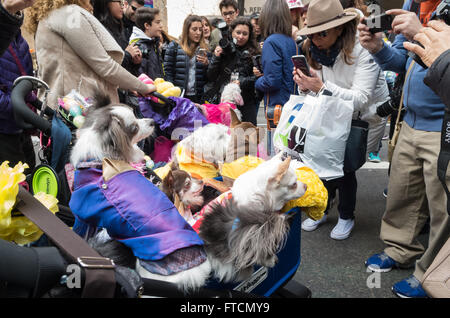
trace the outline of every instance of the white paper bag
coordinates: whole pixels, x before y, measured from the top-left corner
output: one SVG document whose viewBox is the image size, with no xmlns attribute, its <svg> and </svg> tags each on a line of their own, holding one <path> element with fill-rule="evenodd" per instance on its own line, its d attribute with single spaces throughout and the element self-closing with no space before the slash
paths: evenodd
<svg viewBox="0 0 450 318">
<path fill-rule="evenodd" d="M 343 176 L 343 167 L 346 144 L 350 131 L 353 112 L 353 103 L 332 96 L 322 95 L 315 97 L 309 96 L 291 96 L 290 100 L 284 105 L 282 115 L 274 135 L 274 145 L 276 152 L 284 151 L 293 157 L 301 160 L 304 164 L 312 169 L 318 174 L 321 179 L 329 180 L 341 177 Z"/>
</svg>

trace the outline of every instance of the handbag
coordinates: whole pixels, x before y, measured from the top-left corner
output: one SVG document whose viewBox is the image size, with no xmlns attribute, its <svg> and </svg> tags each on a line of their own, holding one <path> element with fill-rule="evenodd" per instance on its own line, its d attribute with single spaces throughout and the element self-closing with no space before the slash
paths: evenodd
<svg viewBox="0 0 450 318">
<path fill-rule="evenodd" d="M 275 150 L 285 152 L 293 158 L 301 161 L 307 166 L 315 171 L 321 179 L 330 180 L 344 176 L 343 169 L 344 157 L 346 145 L 349 136 L 351 121 L 353 114 L 353 106 L 351 101 L 346 101 L 339 98 L 323 94 L 318 96 L 303 96 L 291 95 L 290 99 L 284 106 L 279 123 L 275 131 L 273 140 Z"/>
<path fill-rule="evenodd" d="M 388 144 L 388 161 L 391 162 L 396 145 L 397 144 L 401 129 L 402 125 L 402 121 L 400 121 L 401 115 L 400 115 L 402 111 L 404 99 L 404 91 L 403 89 L 399 107 L 398 114 L 393 135 Z M 409 77 L 409 75 L 415 63 L 414 59 L 411 63 L 407 73 L 405 77 L 405 85 Z"/>
<path fill-rule="evenodd" d="M 345 172 L 355 172 L 364 165 L 366 161 L 367 145 L 369 126 L 369 122 L 359 119 L 353 119 L 351 125 L 350 133 L 346 143 L 345 153 L 344 158 L 344 168 L 343 168 Z"/>
<path fill-rule="evenodd" d="M 425 273 L 423 277 L 421 282 L 423 289 L 427 292 L 428 296 L 435 298 L 450 298 L 450 239 L 448 239 L 444 246 L 441 249 L 434 260 L 431 265 Z"/>
</svg>

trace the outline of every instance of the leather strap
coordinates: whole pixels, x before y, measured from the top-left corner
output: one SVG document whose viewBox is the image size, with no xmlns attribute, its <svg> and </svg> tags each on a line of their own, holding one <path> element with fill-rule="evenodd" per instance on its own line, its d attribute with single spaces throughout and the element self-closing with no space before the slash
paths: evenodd
<svg viewBox="0 0 450 318">
<path fill-rule="evenodd" d="M 11 44 L 10 44 L 8 48 L 9 51 L 13 57 L 17 66 L 18 66 L 20 72 L 22 76 L 24 76 L 29 75 L 26 72 L 15 51 Z"/>
<path fill-rule="evenodd" d="M 17 209 L 40 228 L 73 262 L 77 262 L 80 266 L 84 268 L 86 277 L 84 287 L 82 293 L 82 298 L 111 298 L 114 296 L 116 283 L 115 276 L 115 266 L 111 259 L 102 257 L 94 250 L 80 237 L 36 199 L 27 191 L 23 187 L 19 187 L 19 192 L 17 198 Z"/>
</svg>

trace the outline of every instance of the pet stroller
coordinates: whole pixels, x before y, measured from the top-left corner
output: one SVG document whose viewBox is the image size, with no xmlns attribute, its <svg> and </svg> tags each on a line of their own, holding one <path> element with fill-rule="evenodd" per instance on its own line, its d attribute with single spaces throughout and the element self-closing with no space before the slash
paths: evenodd
<svg viewBox="0 0 450 318">
<path fill-rule="evenodd" d="M 40 145 L 40 149 L 38 154 L 41 164 L 37 166 L 27 178 L 27 182 L 29 190 L 33 194 L 41 192 L 49 194 L 58 199 L 60 211 L 57 215 L 66 222 L 69 226 L 73 226 L 73 216 L 68 207 L 68 203 L 70 198 L 70 192 L 65 167 L 69 160 L 69 153 L 75 134 L 75 129 L 69 130 L 67 123 L 59 114 L 47 105 L 46 98 L 49 91 L 48 85 L 44 82 L 37 78 L 29 76 L 23 76 L 16 79 L 14 83 L 11 95 L 11 99 L 15 121 L 22 129 L 37 129 L 39 133 Z M 44 100 L 41 102 L 38 98 L 33 106 L 42 111 L 40 115 L 32 111 L 25 102 L 25 98 L 30 92 L 41 88 L 45 89 Z"/>
<path fill-rule="evenodd" d="M 81 297 L 99 297 L 103 294 L 84 294 L 84 290 L 92 290 L 88 286 L 92 280 L 85 277 L 93 269 L 114 270 L 115 283 L 114 294 L 104 294 L 112 297 L 120 297 L 135 298 L 143 295 L 161 297 L 187 297 L 173 284 L 139 277 L 135 271 L 112 264 L 110 260 L 102 258 L 68 227 L 68 221 L 63 217 L 55 218 L 53 214 L 38 204 L 31 194 L 20 188 L 17 208 L 43 230 L 43 231 L 56 246 L 44 247 L 22 247 L 0 239 L 0 294 L 3 290 L 5 297 Z M 262 267 L 256 269 L 251 278 L 238 284 L 222 284 L 213 280 L 206 286 L 189 295 L 189 297 L 221 298 L 252 297 L 310 297 L 310 292 L 307 288 L 291 279 L 295 274 L 300 264 L 300 225 L 301 217 L 299 208 L 291 211 L 291 227 L 286 243 L 278 254 L 279 261 L 275 267 L 270 269 Z M 42 86 L 48 89 L 44 83 L 34 78 L 23 78 L 16 82 L 12 95 L 15 115 L 21 126 L 27 128 L 38 128 L 46 137 L 51 136 L 52 126 L 58 116 L 52 109 L 45 107 L 45 101 L 37 107 L 48 117 L 44 118 L 31 111 L 24 102 L 24 97 L 32 90 Z M 69 288 L 67 284 L 67 267 L 74 264 L 80 266 L 82 278 L 80 288 Z M 60 177 L 52 167 L 47 179 Z M 105 280 L 105 285 L 111 286 L 111 280 Z M 1 288 L 5 286 L 1 282 L 7 282 L 7 288 Z M 101 276 L 97 282 L 102 286 Z M 69 209 L 68 218 L 73 217 Z M 47 159 L 53 154 L 49 153 Z"/>
</svg>

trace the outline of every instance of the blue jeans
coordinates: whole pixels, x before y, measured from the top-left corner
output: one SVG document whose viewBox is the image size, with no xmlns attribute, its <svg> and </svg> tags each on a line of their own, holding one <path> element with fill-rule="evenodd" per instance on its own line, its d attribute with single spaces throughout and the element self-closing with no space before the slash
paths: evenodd
<svg viewBox="0 0 450 318">
<path fill-rule="evenodd" d="M 323 180 L 324 185 L 328 191 L 328 199 L 327 208 L 324 214 L 328 214 L 330 203 L 336 196 L 336 190 L 340 191 L 339 192 L 339 198 L 338 211 L 341 219 L 347 220 L 354 218 L 354 212 L 356 204 L 357 182 L 356 176 L 355 172 L 344 172 L 344 176 L 340 178 L 327 181 Z"/>
</svg>

